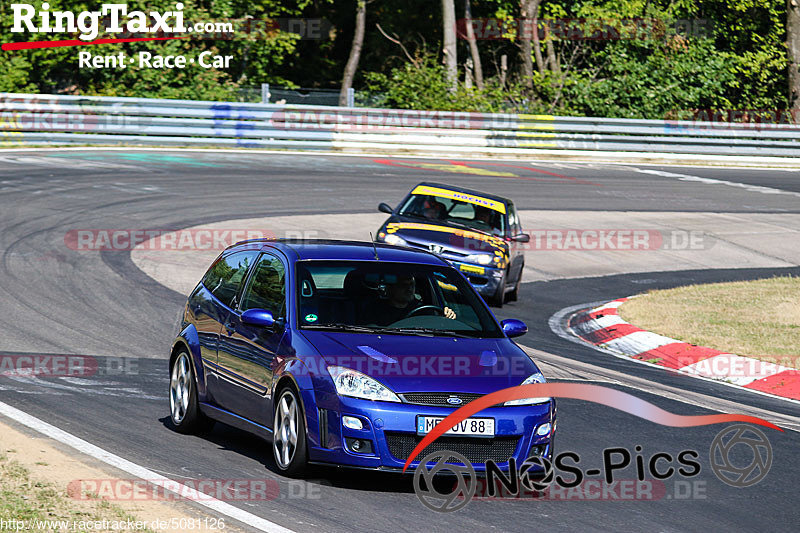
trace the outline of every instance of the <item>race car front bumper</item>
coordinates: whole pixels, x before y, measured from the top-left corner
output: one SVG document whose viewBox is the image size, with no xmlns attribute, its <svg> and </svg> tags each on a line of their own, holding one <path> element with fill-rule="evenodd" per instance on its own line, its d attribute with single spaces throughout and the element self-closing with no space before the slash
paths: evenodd
<svg viewBox="0 0 800 533">
<path fill-rule="evenodd" d="M 500 285 L 503 281 L 504 269 L 487 266 L 477 265 L 455 261 L 450 261 L 454 267 L 461 271 L 467 278 L 479 294 L 484 297 L 490 297 L 496 294 Z"/>
</svg>

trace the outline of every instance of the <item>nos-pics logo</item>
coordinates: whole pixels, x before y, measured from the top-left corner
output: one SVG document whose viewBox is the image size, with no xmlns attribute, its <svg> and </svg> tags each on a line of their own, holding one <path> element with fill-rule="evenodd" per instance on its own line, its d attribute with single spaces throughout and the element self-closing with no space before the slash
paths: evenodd
<svg viewBox="0 0 800 533">
<path fill-rule="evenodd" d="M 745 488 L 755 485 L 765 478 L 771 467 L 773 459 L 772 448 L 765 434 L 754 427 L 746 424 L 737 424 L 724 429 L 715 436 L 708 452 L 712 470 L 720 481 L 735 488 Z M 479 485 L 476 473 L 471 463 L 462 454 L 449 450 L 433 451 L 422 458 L 414 472 L 413 481 L 415 493 L 424 506 L 436 512 L 452 512 L 464 508 L 475 496 Z M 519 487 L 534 492 L 546 491 L 557 478 L 551 461 L 543 457 L 529 457 L 519 467 Z M 516 467 L 515 461 L 509 460 L 510 467 Z"/>
</svg>

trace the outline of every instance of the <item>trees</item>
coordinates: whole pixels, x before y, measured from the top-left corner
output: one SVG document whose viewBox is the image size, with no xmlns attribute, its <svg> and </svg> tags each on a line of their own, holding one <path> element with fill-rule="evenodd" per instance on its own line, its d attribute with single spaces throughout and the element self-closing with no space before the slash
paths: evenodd
<svg viewBox="0 0 800 533">
<path fill-rule="evenodd" d="M 351 87 L 358 65 L 364 40 L 366 20 L 366 0 L 357 0 L 356 15 L 356 21 L 352 45 L 349 57 L 344 72 L 339 98 L 339 106 L 345 106 L 348 102 L 348 93 Z"/>
<path fill-rule="evenodd" d="M 796 112 L 800 112 L 800 5 L 798 5 L 798 0 L 787 0 L 786 34 L 787 38 L 787 47 L 789 59 L 788 78 L 788 89 L 789 101 L 791 109 Z"/>
<path fill-rule="evenodd" d="M 457 88 L 458 79 L 457 66 L 456 27 L 454 0 L 442 0 L 442 17 L 443 39 L 443 51 L 446 70 L 446 75 L 449 87 L 449 91 L 454 92 Z"/>
<path fill-rule="evenodd" d="M 473 21 L 471 11 L 471 0 L 465 0 L 465 14 L 464 18 L 465 34 L 469 44 L 472 62 L 473 61 L 476 85 L 479 90 L 483 90 L 484 88 L 482 63 L 473 26 Z"/>
</svg>

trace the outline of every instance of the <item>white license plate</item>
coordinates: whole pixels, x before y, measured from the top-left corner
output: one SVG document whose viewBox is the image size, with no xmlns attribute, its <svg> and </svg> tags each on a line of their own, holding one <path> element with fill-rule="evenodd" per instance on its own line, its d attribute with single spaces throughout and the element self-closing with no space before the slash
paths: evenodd
<svg viewBox="0 0 800 533">
<path fill-rule="evenodd" d="M 445 435 L 476 436 L 484 436 L 493 437 L 495 433 L 495 420 L 492 418 L 467 418 L 446 432 Z M 436 425 L 444 419 L 444 417 L 435 417 L 417 416 L 417 434 L 421 435 L 429 433 Z"/>
</svg>

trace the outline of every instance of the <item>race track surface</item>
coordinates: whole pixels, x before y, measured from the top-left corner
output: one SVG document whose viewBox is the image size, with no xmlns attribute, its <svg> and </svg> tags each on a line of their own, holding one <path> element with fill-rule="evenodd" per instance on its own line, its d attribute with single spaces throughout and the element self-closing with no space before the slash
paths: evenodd
<svg viewBox="0 0 800 533">
<path fill-rule="evenodd" d="M 708 448 L 723 425 L 684 429 L 665 427 L 594 404 L 560 400 L 556 451 L 577 451 L 586 467 L 600 466 L 603 448 L 641 446 L 643 455 L 692 449 L 700 452 L 702 498 L 663 497 L 657 501 L 476 501 L 457 513 L 437 514 L 424 508 L 414 494 L 409 476 L 319 468 L 311 480 L 293 481 L 278 475 L 267 444 L 250 435 L 219 425 L 209 436 L 182 436 L 171 430 L 168 415 L 166 358 L 184 297 L 147 276 L 132 262 L 129 251 L 79 251 L 66 246 L 65 235 L 76 229 L 177 229 L 235 219 L 284 216 L 373 213 L 380 200 L 395 204 L 414 184 L 424 180 L 452 183 L 513 197 L 520 210 L 632 211 L 752 214 L 797 216 L 800 212 L 800 175 L 793 171 L 512 162 L 476 162 L 311 155 L 159 151 L 83 151 L 3 152 L 0 156 L 0 355 L 78 354 L 98 357 L 101 372 L 84 380 L 0 376 L 0 400 L 163 475 L 182 479 L 265 478 L 278 480 L 282 492 L 276 500 L 234 503 L 250 512 L 296 531 L 528 531 L 535 527 L 548 530 L 685 531 L 734 529 L 787 530 L 800 521 L 795 480 L 800 478 L 797 431 L 767 431 L 775 456 L 769 475 L 754 487 L 736 489 L 719 482 L 708 464 Z M 747 406 L 798 422 L 800 405 L 616 359 L 561 339 L 550 331 L 547 319 L 564 307 L 690 283 L 759 278 L 787 273 L 800 274 L 800 267 L 732 268 L 649 272 L 528 282 L 522 286 L 520 300 L 497 311 L 498 318 L 518 317 L 530 326 L 522 344 L 617 377 L 613 385 L 679 415 L 707 414 Z M 628 388 L 626 378 L 652 381 L 652 391 Z M 663 387 L 687 391 L 684 402 L 658 392 Z M 797 251 L 797 234 L 787 231 L 782 246 Z M 633 465 L 617 475 L 620 480 L 636 478 Z"/>
</svg>

